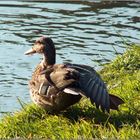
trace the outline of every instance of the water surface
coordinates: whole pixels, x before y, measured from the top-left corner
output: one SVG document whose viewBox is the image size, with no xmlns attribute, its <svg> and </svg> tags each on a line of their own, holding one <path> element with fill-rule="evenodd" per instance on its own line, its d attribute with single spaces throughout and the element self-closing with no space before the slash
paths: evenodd
<svg viewBox="0 0 140 140">
<path fill-rule="evenodd" d="M 24 52 L 32 46 L 34 41 L 39 37 L 43 35 L 51 37 L 54 40 L 57 51 L 57 63 L 68 62 L 83 64 L 87 64 L 91 66 L 95 67 L 95 69 L 99 69 L 100 64 L 105 63 L 115 58 L 116 53 L 123 53 L 126 49 L 124 43 L 139 43 L 140 35 L 140 2 L 104 2 L 100 1 L 96 2 L 90 2 L 86 1 L 80 2 L 56 2 L 58 3 L 50 2 L 32 2 L 0 1 L 0 110 L 1 114 L 8 112 L 12 112 L 20 108 L 17 98 L 19 98 L 26 103 L 30 102 L 30 98 L 28 88 L 28 82 L 35 67 L 40 61 L 41 57 L 37 55 L 30 57 L 24 56 Z"/>
</svg>

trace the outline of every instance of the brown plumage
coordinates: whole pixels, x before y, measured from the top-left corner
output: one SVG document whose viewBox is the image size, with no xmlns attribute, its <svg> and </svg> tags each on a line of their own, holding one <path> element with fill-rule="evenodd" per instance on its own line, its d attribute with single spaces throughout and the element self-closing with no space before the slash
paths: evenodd
<svg viewBox="0 0 140 140">
<path fill-rule="evenodd" d="M 55 111 L 55 110 L 60 111 L 79 101 L 81 98 L 81 96 L 85 96 L 91 100 L 92 104 L 95 104 L 98 109 L 99 107 L 104 111 L 105 111 L 109 112 L 111 108 L 112 109 L 118 110 L 119 105 L 124 103 L 123 100 L 118 97 L 114 95 L 108 94 L 108 92 L 106 86 L 101 78 L 92 67 L 86 65 L 72 64 L 66 63 L 68 64 L 55 64 L 55 48 L 51 38 L 41 37 L 37 42 L 36 40 L 35 46 L 29 51 L 25 53 L 27 54 L 38 53 L 42 53 L 44 54 L 44 58 L 35 71 L 30 82 L 30 90 L 32 96 L 35 90 L 36 91 L 35 95 L 42 96 L 40 97 L 44 99 L 45 102 L 41 104 L 44 106 L 49 109 L 48 104 L 51 104 L 51 109 Z M 38 100 L 38 98 L 33 97 L 36 98 L 32 100 Z M 56 103 L 55 105 L 56 101 L 57 99 L 57 105 Z M 59 106 L 64 106 L 62 107 L 57 107 Z M 37 95 L 40 94 L 41 92 L 41 95 Z"/>
<path fill-rule="evenodd" d="M 42 37 L 38 40 L 37 40 L 32 48 L 26 52 L 24 53 L 27 55 L 31 55 L 35 53 L 38 53 L 43 54 L 43 59 L 37 66 L 34 72 L 33 72 L 31 80 L 29 82 L 30 95 L 33 102 L 38 105 L 44 108 L 50 112 L 52 112 L 56 113 L 62 110 L 64 110 L 70 106 L 76 103 L 80 100 L 82 96 L 80 95 L 74 96 L 76 95 L 68 94 L 62 91 L 57 94 L 57 92 L 53 88 L 50 90 L 48 89 L 50 84 L 49 83 L 47 79 L 46 80 L 45 75 L 40 74 L 42 71 L 50 67 L 55 64 L 55 52 L 54 45 L 51 39 Z M 48 52 L 46 47 L 44 48 L 43 44 L 45 44 L 45 46 L 51 46 L 51 47 Z M 47 90 L 50 91 L 48 95 L 47 93 L 48 93 Z M 49 51 L 49 55 L 48 53 Z"/>
</svg>

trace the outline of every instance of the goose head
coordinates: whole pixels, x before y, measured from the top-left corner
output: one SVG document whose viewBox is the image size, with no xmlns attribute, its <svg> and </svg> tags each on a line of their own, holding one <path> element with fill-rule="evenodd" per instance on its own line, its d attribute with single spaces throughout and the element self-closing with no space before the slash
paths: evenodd
<svg viewBox="0 0 140 140">
<path fill-rule="evenodd" d="M 47 37 L 40 37 L 40 38 L 36 40 L 32 48 L 25 52 L 24 54 L 27 55 L 31 55 L 36 53 L 41 54 L 43 55 L 43 59 L 44 63 L 48 64 L 46 65 L 51 65 L 55 64 L 55 54 L 56 56 L 55 51 L 55 47 L 53 42 L 51 38 Z"/>
</svg>

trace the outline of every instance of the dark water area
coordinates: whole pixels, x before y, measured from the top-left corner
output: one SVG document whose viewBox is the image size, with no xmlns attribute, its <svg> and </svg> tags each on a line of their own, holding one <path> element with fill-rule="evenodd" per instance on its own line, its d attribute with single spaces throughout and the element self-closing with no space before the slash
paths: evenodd
<svg viewBox="0 0 140 140">
<path fill-rule="evenodd" d="M 140 43 L 140 2 L 113 2 L 101 1 L 95 2 L 91 1 L 73 2 L 49 2 L 5 1 L 0 1 L 0 112 L 1 116 L 6 113 L 15 111 L 21 108 L 17 98 L 19 98 L 26 103 L 31 102 L 28 89 L 28 82 L 34 69 L 39 62 L 41 58 L 38 54 L 30 57 L 24 55 L 24 52 L 30 48 L 33 44 L 36 39 L 41 36 L 49 36 L 54 40 L 57 51 L 57 63 L 68 62 L 83 64 L 86 64 L 95 67 L 96 70 L 100 69 L 100 65 L 108 62 L 112 60 L 116 57 L 116 53 L 122 53 L 126 50 L 125 43 L 129 44 L 134 43 Z"/>
</svg>

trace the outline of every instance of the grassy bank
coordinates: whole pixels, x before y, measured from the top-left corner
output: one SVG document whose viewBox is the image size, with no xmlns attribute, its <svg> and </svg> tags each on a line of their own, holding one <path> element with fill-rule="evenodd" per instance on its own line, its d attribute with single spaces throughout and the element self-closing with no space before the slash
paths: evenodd
<svg viewBox="0 0 140 140">
<path fill-rule="evenodd" d="M 16 137 L 40 139 L 42 138 L 55 139 L 91 139 L 95 138 L 106 139 L 131 139 L 129 138 L 136 139 L 140 139 L 140 46 L 133 46 L 127 50 L 124 54 L 117 57 L 114 61 L 109 64 L 105 65 L 103 69 L 99 72 L 104 80 L 106 81 L 110 93 L 117 95 L 122 98 L 126 103 L 120 107 L 120 111 L 113 111 L 109 114 L 105 114 L 96 109 L 91 104 L 89 100 L 85 98 L 75 105 L 58 115 L 51 115 L 47 114 L 44 110 L 34 105 L 24 105 L 22 110 L 13 114 L 4 116 L 0 121 L 0 138 L 9 138 Z"/>
</svg>

